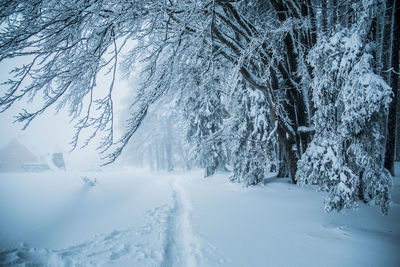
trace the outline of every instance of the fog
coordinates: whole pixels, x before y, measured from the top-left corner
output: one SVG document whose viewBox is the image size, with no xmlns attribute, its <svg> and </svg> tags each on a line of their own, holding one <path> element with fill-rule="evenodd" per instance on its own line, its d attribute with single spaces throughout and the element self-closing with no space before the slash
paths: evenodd
<svg viewBox="0 0 400 267">
<path fill-rule="evenodd" d="M 101 169 L 112 169 L 134 165 L 154 170 L 186 169 L 191 167 L 192 160 L 189 154 L 190 150 L 186 138 L 186 131 L 182 111 L 177 105 L 174 95 L 162 98 L 151 107 L 146 118 L 116 161 L 110 165 L 102 166 L 107 162 L 104 158 L 114 148 L 112 147 L 102 155 L 98 149 L 102 139 L 107 133 L 99 131 L 87 146 L 83 146 L 84 142 L 91 134 L 91 129 L 85 129 L 81 132 L 78 145 L 74 150 L 71 142 L 76 131 L 75 126 L 78 120 L 71 120 L 69 114 L 68 107 L 64 108 L 57 112 L 55 106 L 50 107 L 32 121 L 27 128 L 23 130 L 25 123 L 15 121 L 18 114 L 24 109 L 30 112 L 40 109 L 43 101 L 39 93 L 31 102 L 29 97 L 25 97 L 20 101 L 15 103 L 7 110 L 0 114 L 0 150 L 14 139 L 15 139 L 33 153 L 38 159 L 50 158 L 53 153 L 63 153 L 66 169 L 70 171 L 97 171 Z M 141 85 L 138 73 L 142 70 L 138 66 L 135 71 L 126 78 L 122 70 L 118 70 L 113 92 L 114 122 L 114 142 L 118 141 L 126 129 L 126 121 L 131 115 L 137 90 Z M 14 68 L 28 62 L 29 58 L 19 58 L 5 61 L 0 64 L 0 75 L 2 82 L 10 78 L 10 71 Z M 99 72 L 95 93 L 100 95 L 108 91 L 112 76 L 103 72 Z M 6 85 L 0 85 L 0 94 L 4 95 L 7 89 Z"/>
<path fill-rule="evenodd" d="M 29 149 L 30 151 L 38 157 L 42 157 L 57 152 L 63 152 L 67 170 L 92 170 L 97 169 L 105 162 L 101 158 L 106 155 L 100 155 L 96 149 L 99 145 L 99 141 L 103 135 L 102 133 L 98 134 L 88 146 L 82 148 L 82 141 L 88 136 L 88 132 L 83 132 L 77 148 L 73 150 L 71 143 L 75 131 L 74 126 L 76 121 L 72 121 L 66 108 L 56 112 L 55 107 L 50 107 L 42 114 L 33 120 L 25 130 L 22 130 L 25 124 L 20 122 L 15 122 L 16 115 L 24 109 L 31 111 L 40 108 L 41 97 L 38 95 L 32 102 L 26 97 L 20 101 L 15 103 L 7 110 L 0 114 L 0 123 L 1 127 L 0 136 L 0 149 L 9 143 L 14 138 Z M 113 100 L 115 104 L 114 113 L 116 117 L 115 135 L 118 136 L 123 128 L 122 123 L 124 119 L 120 117 L 123 115 L 123 103 L 129 89 L 129 81 L 121 78 L 122 74 L 118 72 L 118 76 L 113 93 Z M 2 82 L 6 81 L 10 76 L 9 72 L 13 68 L 24 63 L 23 59 L 5 61 L 0 64 L 0 75 Z M 103 75 L 99 75 L 98 84 L 96 91 L 101 91 L 106 90 L 110 77 Z M 7 89 L 6 85 L 0 85 L 0 94 L 3 96 Z M 116 167 L 118 163 L 109 167 Z"/>
</svg>

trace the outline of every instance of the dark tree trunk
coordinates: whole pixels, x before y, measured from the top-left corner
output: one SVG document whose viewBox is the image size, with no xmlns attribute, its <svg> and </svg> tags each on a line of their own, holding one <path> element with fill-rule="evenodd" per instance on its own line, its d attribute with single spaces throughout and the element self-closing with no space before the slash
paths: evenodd
<svg viewBox="0 0 400 267">
<path fill-rule="evenodd" d="M 394 161 L 396 142 L 396 127 L 397 119 L 396 121 L 397 109 L 397 98 L 399 83 L 399 53 L 400 47 L 399 26 L 399 7 L 395 0 L 391 0 L 393 1 L 389 1 L 391 9 L 393 13 L 391 17 L 391 23 L 386 26 L 391 28 L 393 38 L 390 38 L 392 42 L 392 53 L 387 56 L 391 58 L 391 64 L 388 66 L 390 71 L 388 79 L 393 91 L 393 99 L 390 105 L 389 109 L 388 122 L 388 126 L 385 157 L 384 167 L 389 170 L 392 175 L 394 175 Z"/>
<path fill-rule="evenodd" d="M 397 112 L 396 129 L 396 146 L 395 157 L 395 161 L 400 161 L 400 108 L 397 108 Z M 400 95 L 398 92 L 397 95 L 397 103 L 400 104 Z"/>
<path fill-rule="evenodd" d="M 287 177 L 289 176 L 289 172 L 287 163 L 282 146 L 278 144 L 278 158 L 279 162 L 278 171 L 277 177 L 280 178 Z"/>
<path fill-rule="evenodd" d="M 297 182 L 295 178 L 296 173 L 297 169 L 297 164 L 298 158 L 296 157 L 296 153 L 297 152 L 293 151 L 293 146 L 295 143 L 287 138 L 286 133 L 280 126 L 278 126 L 277 133 L 279 142 L 283 149 L 284 153 L 284 157 L 286 160 L 287 168 L 288 166 L 289 175 L 293 183 L 296 184 Z"/>
</svg>

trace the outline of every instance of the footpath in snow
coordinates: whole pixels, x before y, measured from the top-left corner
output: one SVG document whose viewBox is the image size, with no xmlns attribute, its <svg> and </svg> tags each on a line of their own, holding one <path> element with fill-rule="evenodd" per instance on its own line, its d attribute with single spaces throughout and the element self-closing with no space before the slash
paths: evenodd
<svg viewBox="0 0 400 267">
<path fill-rule="evenodd" d="M 180 184 L 182 177 L 177 178 L 172 174 L 159 175 L 134 172 L 129 174 L 116 172 L 83 174 L 79 173 L 49 173 L 43 174 L 1 174 L 0 180 L 0 212 L 5 215 L 0 218 L 0 266 L 9 265 L 82 266 L 212 266 L 213 262 L 203 259 L 203 255 L 212 255 L 212 247 L 200 241 L 192 231 L 191 222 L 191 201 Z M 92 183 L 96 177 L 96 183 Z"/>
<path fill-rule="evenodd" d="M 400 177 L 394 178 L 393 196 L 389 216 L 382 216 L 376 208 L 363 206 L 357 211 L 327 214 L 323 211 L 321 194 L 311 187 L 302 188 L 289 183 L 288 179 L 268 178 L 263 185 L 245 188 L 238 184 L 229 183 L 227 173 L 204 179 L 201 171 L 162 173 L 153 173 L 137 170 L 133 171 L 86 173 L 51 172 L 41 174 L 0 174 L 0 266 L 36 265 L 45 266 L 254 266 L 398 266 L 400 246 Z"/>
</svg>

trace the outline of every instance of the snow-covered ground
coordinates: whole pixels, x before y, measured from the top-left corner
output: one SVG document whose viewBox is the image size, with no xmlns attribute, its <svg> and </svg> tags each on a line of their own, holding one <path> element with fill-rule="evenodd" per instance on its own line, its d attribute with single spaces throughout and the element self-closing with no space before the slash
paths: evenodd
<svg viewBox="0 0 400 267">
<path fill-rule="evenodd" d="M 202 171 L 153 173 L 142 170 L 123 170 L 91 173 L 67 172 L 51 172 L 32 174 L 0 173 L 0 265 L 82 266 L 264 266 L 400 266 L 400 177 L 395 177 L 389 216 L 382 216 L 376 208 L 363 206 L 357 211 L 327 214 L 323 211 L 322 196 L 312 187 L 303 188 L 290 184 L 288 179 L 268 178 L 263 185 L 245 188 L 238 184 L 229 183 L 227 174 L 219 174 L 207 179 L 202 178 Z"/>
</svg>

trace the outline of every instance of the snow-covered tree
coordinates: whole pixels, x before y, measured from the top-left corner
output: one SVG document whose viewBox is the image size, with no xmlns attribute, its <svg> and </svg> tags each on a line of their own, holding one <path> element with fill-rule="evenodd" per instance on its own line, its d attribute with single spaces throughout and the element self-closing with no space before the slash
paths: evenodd
<svg viewBox="0 0 400 267">
<path fill-rule="evenodd" d="M 272 1 L 266 5 L 261 1 L 251 1 L 247 3 L 232 1 L 119 1 L 61 1 L 31 0 L 22 2 L 8 1 L 1 4 L 0 17 L 2 24 L 0 47 L 1 60 L 22 56 L 30 56 L 33 61 L 16 69 L 16 79 L 9 81 L 9 89 L 1 100 L 1 107 L 6 108 L 25 96 L 42 94 L 44 101 L 42 108 L 32 111 L 23 111 L 17 119 L 28 123 L 51 105 L 57 105 L 60 109 L 68 104 L 72 116 L 77 119 L 77 141 L 81 130 L 92 129 L 92 137 L 99 131 L 105 130 L 109 133 L 100 146 L 105 150 L 115 144 L 109 158 L 110 163 L 118 157 L 142 122 L 150 106 L 166 92 L 183 87 L 177 81 L 200 57 L 204 62 L 203 67 L 213 69 L 213 62 L 223 62 L 226 67 L 237 66 L 242 76 L 254 89 L 263 91 L 278 123 L 278 138 L 284 145 L 293 177 L 296 165 L 296 159 L 291 148 L 296 141 L 293 126 L 295 114 L 293 107 L 302 101 L 294 90 L 296 61 L 289 34 L 298 24 L 281 16 L 283 9 L 297 10 L 297 4 L 291 7 L 280 1 Z M 125 52 L 125 71 L 130 72 L 138 60 L 144 65 L 144 90 L 138 97 L 124 136 L 116 143 L 113 138 L 113 104 L 112 97 L 117 66 L 122 52 Z M 274 97 L 281 83 L 274 82 L 281 77 L 288 83 L 287 95 L 291 99 L 287 105 L 285 100 L 276 101 Z M 108 92 L 96 92 L 97 75 L 109 71 L 110 82 Z M 130 52 L 126 44 L 133 40 L 138 43 Z M 289 65 L 283 56 L 286 52 L 291 56 Z M 278 47 L 283 38 L 286 45 Z"/>
<path fill-rule="evenodd" d="M 185 102 L 185 108 L 186 120 L 188 125 L 187 130 L 187 137 L 192 147 L 191 156 L 199 161 L 201 167 L 205 168 L 205 177 L 212 175 L 217 171 L 226 169 L 227 158 L 225 145 L 221 137 L 224 120 L 226 112 L 225 107 L 222 103 L 220 87 L 218 80 L 205 81 L 200 83 L 199 76 L 196 81 L 192 86 Z"/>
<path fill-rule="evenodd" d="M 314 69 L 314 77 L 312 85 L 313 100 L 317 109 L 314 116 L 315 136 L 299 163 L 297 178 L 302 184 L 317 184 L 321 190 L 329 192 L 325 205 L 327 211 L 356 207 L 359 200 L 368 203 L 372 202 L 381 208 L 383 213 L 387 213 L 389 202 L 389 191 L 391 184 L 391 176 L 384 167 L 385 120 L 391 98 L 391 89 L 383 79 L 374 73 L 372 66 L 371 44 L 368 39 L 368 33 L 374 13 L 375 6 L 371 3 L 360 2 L 357 7 L 361 9 L 357 17 L 357 22 L 349 28 L 338 26 L 331 30 L 331 34 L 318 40 L 317 45 L 310 51 L 309 60 Z"/>
<path fill-rule="evenodd" d="M 225 135 L 230 148 L 230 156 L 233 168 L 233 172 L 230 178 L 231 181 L 237 182 L 241 182 L 247 185 L 255 185 L 262 181 L 266 172 L 276 169 L 277 161 L 276 155 L 273 144 L 276 143 L 276 128 L 272 130 L 268 117 L 268 113 L 265 96 L 258 91 L 248 91 L 252 89 L 244 89 L 240 90 L 234 90 L 232 93 L 229 113 L 230 117 L 226 124 Z"/>
<path fill-rule="evenodd" d="M 189 135 L 196 146 L 196 152 L 208 175 L 224 165 L 227 142 L 220 134 L 226 120 L 225 105 L 230 100 L 223 98 L 243 94 L 242 100 L 253 107 L 235 113 L 245 112 L 243 120 L 254 128 L 252 132 L 239 131 L 240 135 L 252 138 L 260 130 L 264 131 L 261 138 L 275 140 L 278 153 L 294 184 L 297 176 L 302 182 L 318 183 L 332 194 L 327 203 L 328 210 L 354 206 L 359 199 L 369 203 L 373 200 L 387 211 L 389 181 L 383 163 L 391 170 L 394 150 L 384 148 L 393 146 L 396 103 L 389 106 L 391 90 L 396 95 L 398 84 L 399 63 L 396 51 L 398 36 L 398 5 L 396 1 L 370 0 L 308 0 L 302 1 L 264 0 L 175 0 L 169 1 L 143 0 L 59 0 L 10 0 L 0 2 L 0 62 L 24 56 L 26 63 L 15 68 L 11 79 L 5 83 L 8 87 L 0 99 L 0 107 L 3 112 L 19 100 L 41 99 L 42 106 L 36 110 L 23 110 L 16 119 L 27 124 L 51 106 L 55 106 L 59 109 L 67 107 L 75 120 L 77 130 L 73 143 L 77 144 L 83 131 L 89 136 L 84 145 L 101 131 L 107 132 L 99 146 L 102 151 L 111 151 L 105 163 L 111 163 L 120 155 L 142 123 L 153 105 L 157 105 L 162 97 L 170 94 L 178 96 L 179 105 L 185 107 L 190 124 Z M 118 89 L 115 85 L 117 67 L 121 61 L 128 76 L 139 64 L 142 70 L 141 85 L 129 110 L 124 135 L 118 140 L 114 140 L 114 107 L 113 96 Z M 249 154 L 248 163 L 257 174 L 262 172 L 254 166 L 260 166 L 269 152 L 263 155 L 257 147 L 257 153 Z M 243 181 L 260 180 L 259 175 L 243 179 L 247 172 L 238 170 L 236 179 Z M 237 146 L 238 158 L 249 152 L 250 143 Z M 101 75 L 108 75 L 109 83 L 101 90 L 96 86 Z M 262 103 L 251 99 L 255 91 L 262 94 Z M 391 122 L 387 132 L 385 124 L 388 108 Z M 268 112 L 264 125 L 259 124 L 259 117 Z M 228 81 L 232 77 L 246 84 Z M 239 91 L 231 95 L 229 90 Z M 246 114 L 256 109 L 256 113 Z"/>
</svg>

